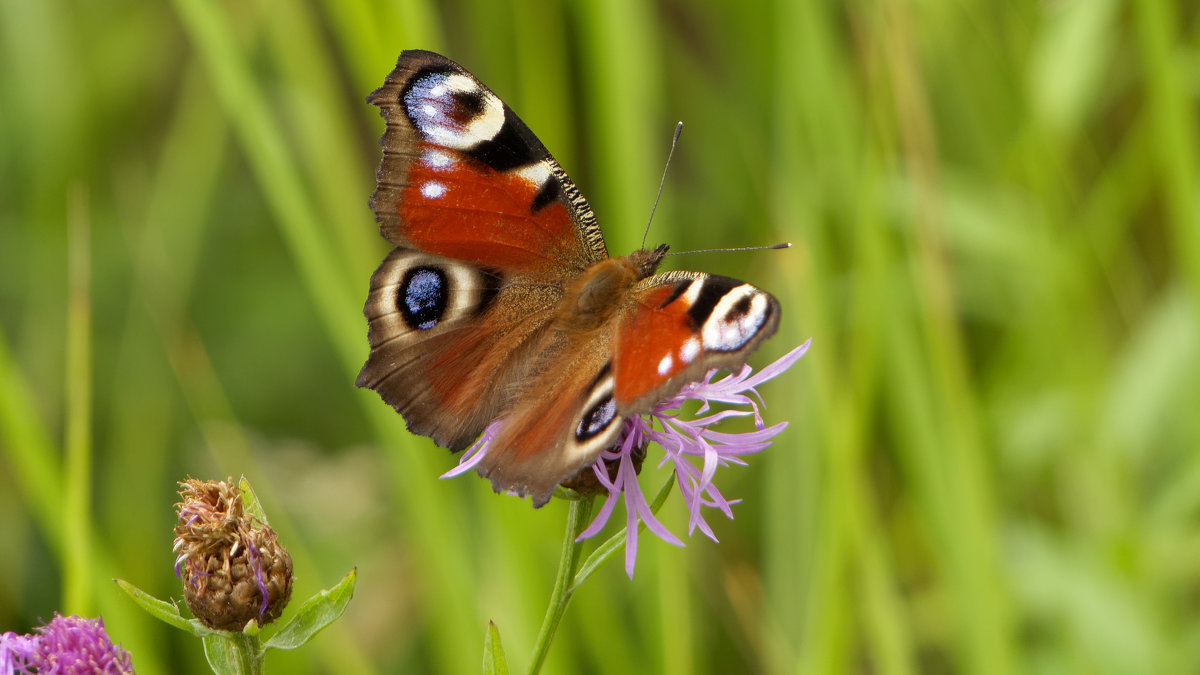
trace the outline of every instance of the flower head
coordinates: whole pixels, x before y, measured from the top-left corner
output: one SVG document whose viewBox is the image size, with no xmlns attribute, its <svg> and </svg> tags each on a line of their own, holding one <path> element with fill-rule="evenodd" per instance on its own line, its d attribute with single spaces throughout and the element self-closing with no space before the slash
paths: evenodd
<svg viewBox="0 0 1200 675">
<path fill-rule="evenodd" d="M 292 583 L 292 560 L 270 527 L 244 510 L 240 488 L 232 483 L 189 479 L 181 484 L 182 503 L 178 504 L 179 522 L 175 529 L 176 573 L 183 581 L 186 602 L 196 617 L 210 627 L 219 630 L 240 631 L 253 619 L 261 626 L 278 619 L 290 598 Z"/>
<path fill-rule="evenodd" d="M 49 623 L 36 629 L 40 636 L 36 659 L 37 673 L 94 674 L 111 675 L 133 672 L 130 656 L 120 647 L 113 645 L 104 628 L 102 618 L 86 619 L 76 616 L 56 615 Z"/>
<path fill-rule="evenodd" d="M 10 632 L 0 635 L 0 675 L 23 675 L 35 673 L 52 673 L 66 675 L 116 675 L 134 672 L 129 654 L 111 641 L 100 618 L 88 619 L 76 616 L 61 616 L 56 613 L 50 622 L 35 629 L 36 634 L 20 635 Z"/>
<path fill-rule="evenodd" d="M 580 540 L 598 534 L 607 523 L 623 494 L 626 510 L 626 572 L 632 577 L 636 558 L 639 521 L 663 540 L 676 545 L 683 543 L 655 517 L 637 479 L 649 442 L 661 446 L 666 453 L 658 466 L 671 463 L 689 512 L 688 534 L 698 529 L 716 542 L 716 537 L 704 516 L 703 507 L 717 508 L 729 518 L 733 517 L 731 506 L 739 501 L 727 499 L 713 482 L 716 469 L 733 464 L 745 464 L 743 456 L 759 452 L 770 446 L 772 439 L 787 427 L 786 421 L 767 427 L 759 410 L 764 403 L 754 388 L 789 369 L 806 352 L 811 341 L 806 342 L 755 374 L 750 366 L 745 365 L 740 372 L 714 381 L 718 370 L 710 370 L 702 380 L 686 384 L 676 395 L 660 402 L 649 414 L 628 419 L 617 443 L 580 474 L 563 483 L 566 488 L 583 488 L 585 493 L 608 493 L 605 502 L 593 521 L 580 535 Z M 480 438 L 462 457 L 458 466 L 442 477 L 458 475 L 474 467 L 484 456 L 500 425 L 500 421 L 490 424 Z M 709 428 L 722 420 L 741 416 L 753 416 L 755 430 L 743 433 L 724 433 Z M 702 403 L 693 420 L 681 417 L 682 406 L 691 399 Z M 713 403 L 734 407 L 710 413 Z"/>
<path fill-rule="evenodd" d="M 12 632 L 0 633 L 0 675 L 26 675 L 34 673 L 34 663 L 36 659 L 39 637 L 31 635 L 22 635 Z"/>
<path fill-rule="evenodd" d="M 622 494 L 626 505 L 626 573 L 632 577 L 636 559 L 638 520 L 666 542 L 683 545 L 653 514 L 637 480 L 632 459 L 636 448 L 650 442 L 660 445 L 666 453 L 659 466 L 670 462 L 689 511 L 688 534 L 698 528 L 713 541 L 718 541 L 703 514 L 703 507 L 715 507 L 732 520 L 731 506 L 739 501 L 726 499 L 713 482 L 716 469 L 731 464 L 745 464 L 742 456 L 759 452 L 770 446 L 771 440 L 787 427 L 786 421 L 767 427 L 758 408 L 763 402 L 754 388 L 785 371 L 806 352 L 810 343 L 806 342 L 755 374 L 750 366 L 714 382 L 716 370 L 709 371 L 703 380 L 685 385 L 677 395 L 659 403 L 649 415 L 631 418 L 626 423 L 622 442 L 612 450 L 605 452 L 592 468 L 598 480 L 608 488 L 608 497 L 591 525 L 581 533 L 580 539 L 594 536 L 605 526 Z M 753 415 L 756 430 L 743 433 L 723 433 L 708 428 L 726 418 Z M 681 408 L 687 400 L 701 401 L 698 417 L 689 420 L 680 417 Z M 600 469 L 604 461 L 619 461 L 616 480 L 607 481 L 607 472 Z M 709 414 L 712 403 L 749 407 L 745 410 L 730 409 Z M 691 461 L 693 457 L 701 459 L 699 467 Z"/>
</svg>

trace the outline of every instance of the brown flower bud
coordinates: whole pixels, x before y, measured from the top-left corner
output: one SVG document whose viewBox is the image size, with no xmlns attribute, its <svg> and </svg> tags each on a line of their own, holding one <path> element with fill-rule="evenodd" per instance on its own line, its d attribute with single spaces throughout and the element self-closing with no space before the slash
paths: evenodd
<svg viewBox="0 0 1200 675">
<path fill-rule="evenodd" d="M 193 614 L 210 628 L 239 632 L 253 619 L 261 626 L 278 619 L 289 600 L 292 584 L 292 560 L 269 526 L 244 510 L 240 488 L 232 482 L 204 481 L 190 479 L 180 484 L 182 501 L 178 504 L 179 522 L 175 529 L 176 571 L 183 583 L 185 599 Z"/>
</svg>

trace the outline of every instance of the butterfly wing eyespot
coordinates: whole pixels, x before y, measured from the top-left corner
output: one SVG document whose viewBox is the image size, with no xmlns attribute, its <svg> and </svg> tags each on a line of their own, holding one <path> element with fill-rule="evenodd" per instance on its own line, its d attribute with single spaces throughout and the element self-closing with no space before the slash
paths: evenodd
<svg viewBox="0 0 1200 675">
<path fill-rule="evenodd" d="M 589 400 L 589 406 L 585 409 L 575 432 L 575 440 L 582 442 L 588 441 L 601 435 L 605 430 L 610 428 L 617 417 L 615 402 L 610 391 L 604 398 L 593 403 Z"/>
<path fill-rule="evenodd" d="M 497 416 L 509 400 L 503 382 L 519 377 L 521 347 L 541 330 L 550 317 L 522 313 L 519 308 L 537 304 L 537 290 L 524 286 L 506 286 L 502 274 L 411 249 L 394 249 L 374 273 L 365 309 L 371 353 L 357 380 L 358 386 L 374 389 L 405 418 L 413 432 L 432 437 L 438 444 L 455 449 L 465 448 Z M 513 350 L 499 350 L 496 346 L 508 344 Z"/>
<path fill-rule="evenodd" d="M 770 296 L 748 284 L 721 283 L 721 281 L 734 282 L 720 278 L 710 278 L 704 285 L 701 298 L 689 311 L 689 318 L 701 328 L 701 346 L 707 351 L 717 353 L 738 353 L 760 334 L 763 328 L 774 316 L 777 320 L 778 312 Z M 705 295 L 716 299 L 716 303 L 700 312 L 694 311 L 701 307 L 701 301 L 706 300 Z"/>
<path fill-rule="evenodd" d="M 456 289 L 451 288 L 447 276 L 441 268 L 434 266 L 417 266 L 407 270 L 397 289 L 396 304 L 408 328 L 416 330 L 428 330 L 436 326 L 445 314 L 448 300 Z"/>
<path fill-rule="evenodd" d="M 566 444 L 568 455 L 575 458 L 575 462 L 582 466 L 589 464 L 603 451 L 615 443 L 624 418 L 618 413 L 614 396 L 614 380 L 610 362 L 605 364 L 589 386 L 584 390 L 586 394 L 575 416 L 578 421 L 572 438 Z M 565 475 L 559 479 L 573 475 L 574 471 L 564 470 Z"/>
<path fill-rule="evenodd" d="M 645 279 L 634 291 L 635 302 L 617 329 L 613 365 L 616 381 L 614 395 L 622 414 L 639 414 L 649 411 L 657 401 L 675 394 L 683 384 L 701 379 L 712 368 L 739 368 L 759 344 L 776 331 L 780 315 L 779 303 L 770 294 L 738 280 L 695 272 L 670 272 Z"/>
<path fill-rule="evenodd" d="M 505 124 L 504 104 L 493 94 L 480 87 L 468 76 L 456 73 L 451 69 L 427 66 L 411 77 L 399 93 L 398 104 L 421 135 L 433 143 L 458 150 L 467 151 L 498 143 Z M 524 154 L 523 163 L 532 163 L 538 159 L 518 149 L 510 149 L 510 158 Z"/>
<path fill-rule="evenodd" d="M 408 249 L 395 249 L 380 266 L 373 277 L 365 309 L 369 325 L 369 338 L 373 348 L 386 340 L 421 339 L 419 333 L 427 332 L 445 323 L 461 323 L 487 311 L 500 293 L 504 283 L 502 275 Z"/>
</svg>

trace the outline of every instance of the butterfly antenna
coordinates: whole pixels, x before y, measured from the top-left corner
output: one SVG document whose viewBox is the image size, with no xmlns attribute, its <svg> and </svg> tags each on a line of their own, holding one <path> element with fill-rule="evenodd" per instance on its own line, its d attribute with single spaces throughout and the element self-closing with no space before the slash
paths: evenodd
<svg viewBox="0 0 1200 675">
<path fill-rule="evenodd" d="M 665 184 L 665 180 L 667 172 L 683 127 L 682 121 L 678 122 L 674 132 L 669 153 L 666 162 L 658 190 L 644 234 L 641 248 L 645 250 L 645 244 L 651 224 Z"/>
<path fill-rule="evenodd" d="M 791 242 L 782 242 L 777 244 L 751 247 L 721 248 L 681 251 L 672 251 L 665 254 L 665 256 L 670 256 L 699 253 L 730 252 L 738 252 L 764 250 L 773 250 L 791 248 Z"/>
</svg>

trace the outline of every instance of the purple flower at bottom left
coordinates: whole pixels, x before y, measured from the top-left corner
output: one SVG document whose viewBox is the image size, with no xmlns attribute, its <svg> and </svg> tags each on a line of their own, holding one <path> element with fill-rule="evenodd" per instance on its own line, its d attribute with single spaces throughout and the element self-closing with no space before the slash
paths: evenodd
<svg viewBox="0 0 1200 675">
<path fill-rule="evenodd" d="M 0 634 L 0 675 L 24 675 L 38 673 L 50 673 L 68 675 L 98 674 L 115 675 L 134 672 L 129 654 L 109 639 L 101 619 L 87 619 L 76 616 L 61 616 L 56 613 L 50 622 L 35 629 L 35 634 L 22 635 L 11 632 Z"/>
</svg>

